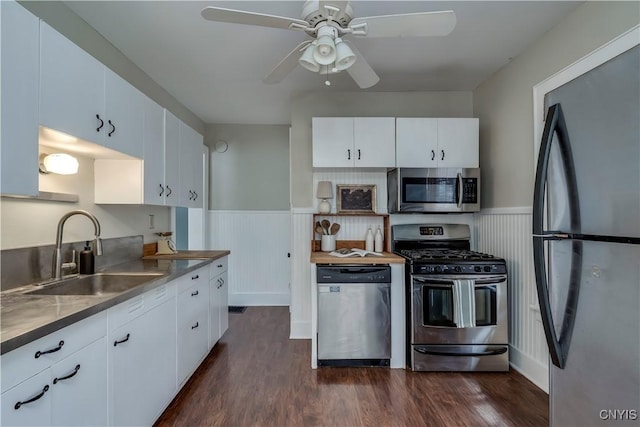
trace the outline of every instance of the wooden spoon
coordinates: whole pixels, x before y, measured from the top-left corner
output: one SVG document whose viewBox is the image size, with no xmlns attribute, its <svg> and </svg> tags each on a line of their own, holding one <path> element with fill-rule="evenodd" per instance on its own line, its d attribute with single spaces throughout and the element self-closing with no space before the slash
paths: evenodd
<svg viewBox="0 0 640 427">
<path fill-rule="evenodd" d="M 336 223 L 333 223 L 330 228 L 330 234 L 333 235 L 337 234 L 337 233 L 340 229 L 340 224 Z"/>
<path fill-rule="evenodd" d="M 316 221 L 315 228 L 315 232 L 322 235 L 323 234 L 325 234 L 324 230 L 319 221 Z"/>
<path fill-rule="evenodd" d="M 331 224 L 327 219 L 323 219 L 321 222 L 321 225 L 325 232 L 324 234 L 328 235 L 330 234 L 329 231 Z"/>
</svg>

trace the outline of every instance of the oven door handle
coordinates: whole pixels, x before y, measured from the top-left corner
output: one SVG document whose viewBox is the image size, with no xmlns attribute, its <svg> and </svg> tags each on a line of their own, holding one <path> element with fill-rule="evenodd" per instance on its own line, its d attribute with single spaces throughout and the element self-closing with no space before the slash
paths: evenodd
<svg viewBox="0 0 640 427">
<path fill-rule="evenodd" d="M 451 276 L 445 278 L 441 276 L 425 277 L 417 276 L 413 275 L 412 279 L 414 283 L 422 285 L 451 286 L 453 286 L 454 280 L 458 280 L 461 278 L 467 277 L 474 281 L 475 286 L 484 286 L 497 284 L 505 282 L 508 278 L 505 276 L 490 276 L 470 275 L 466 276 L 462 275 L 453 277 Z"/>
<path fill-rule="evenodd" d="M 435 349 L 432 347 L 415 347 L 414 350 L 422 354 L 428 355 L 441 356 L 468 357 L 472 356 L 476 357 L 502 355 L 508 351 L 508 347 L 504 347 L 494 348 L 486 351 L 480 352 L 466 352 L 464 353 Z"/>
</svg>

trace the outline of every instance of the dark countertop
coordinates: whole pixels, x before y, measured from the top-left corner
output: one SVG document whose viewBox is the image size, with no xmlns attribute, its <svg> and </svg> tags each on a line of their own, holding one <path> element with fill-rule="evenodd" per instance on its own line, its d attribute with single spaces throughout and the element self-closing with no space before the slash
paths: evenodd
<svg viewBox="0 0 640 427">
<path fill-rule="evenodd" d="M 120 293 L 97 296 L 87 295 L 30 295 L 23 293 L 37 287 L 32 284 L 0 293 L 0 354 L 6 353 L 35 340 L 107 309 L 164 284 L 192 271 L 212 263 L 216 259 L 228 255 L 229 251 L 207 251 L 209 256 L 191 257 L 196 259 L 173 259 L 169 258 L 157 259 L 139 259 L 98 270 L 99 273 L 162 273 L 161 276 L 152 277 L 140 285 Z"/>
</svg>

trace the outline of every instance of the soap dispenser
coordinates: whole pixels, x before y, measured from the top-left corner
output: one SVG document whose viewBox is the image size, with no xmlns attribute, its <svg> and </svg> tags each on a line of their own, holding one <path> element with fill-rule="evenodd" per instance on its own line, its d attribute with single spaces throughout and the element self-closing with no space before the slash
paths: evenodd
<svg viewBox="0 0 640 427">
<path fill-rule="evenodd" d="M 86 241 L 85 249 L 81 251 L 79 261 L 79 274 L 95 274 L 95 265 L 94 254 L 89 241 Z"/>
</svg>

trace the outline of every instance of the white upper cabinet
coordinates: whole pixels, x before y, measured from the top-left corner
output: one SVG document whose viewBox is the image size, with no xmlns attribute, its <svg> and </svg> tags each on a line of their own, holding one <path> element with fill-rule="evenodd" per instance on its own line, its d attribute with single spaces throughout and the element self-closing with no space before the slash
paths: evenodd
<svg viewBox="0 0 640 427">
<path fill-rule="evenodd" d="M 144 99 L 141 93 L 86 52 L 45 23 L 41 21 L 40 29 L 40 124 L 44 126 L 115 150 L 138 158 L 142 158 L 143 106 Z"/>
<path fill-rule="evenodd" d="M 180 206 L 191 207 L 202 207 L 203 194 L 203 149 L 203 137 L 189 126 L 180 121 L 179 126 L 179 136 L 180 150 L 179 154 L 180 164 Z"/>
<path fill-rule="evenodd" d="M 164 117 L 164 129 L 165 133 L 164 137 L 165 145 L 165 204 L 171 206 L 179 206 L 180 198 L 180 145 L 179 126 L 180 120 L 167 110 L 165 108 Z"/>
<path fill-rule="evenodd" d="M 107 128 L 104 134 L 104 146 L 137 158 L 143 158 L 144 95 L 119 76 L 110 70 L 105 68 L 105 116 Z"/>
<path fill-rule="evenodd" d="M 1 22 L 0 26 L 1 32 L 1 120 L 1 193 L 32 196 L 38 194 L 38 118 L 39 22 L 37 18 L 16 2 L 3 0 L 0 4 Z"/>
<path fill-rule="evenodd" d="M 396 118 L 396 167 L 430 168 L 437 167 L 454 168 L 479 168 L 479 142 L 478 138 L 479 122 L 477 118 Z"/>
<path fill-rule="evenodd" d="M 160 205 L 164 205 L 166 200 L 165 193 L 165 157 L 164 134 L 164 109 L 159 105 L 149 98 L 145 97 L 144 102 L 144 125 L 143 140 L 144 178 L 144 187 L 143 191 L 145 204 Z"/>
<path fill-rule="evenodd" d="M 108 128 L 104 113 L 104 65 L 45 23 L 41 21 L 40 30 L 40 40 L 41 44 L 40 55 L 41 60 L 40 71 L 40 124 L 45 126 L 88 141 L 101 143 Z"/>
<path fill-rule="evenodd" d="M 381 117 L 370 118 L 334 117 L 324 117 L 322 118 L 312 118 L 313 150 L 313 167 L 395 167 L 395 123 L 393 118 Z"/>
<path fill-rule="evenodd" d="M 479 120 L 475 118 L 438 118 L 438 147 L 439 153 L 438 166 L 449 168 L 479 168 Z"/>
</svg>

